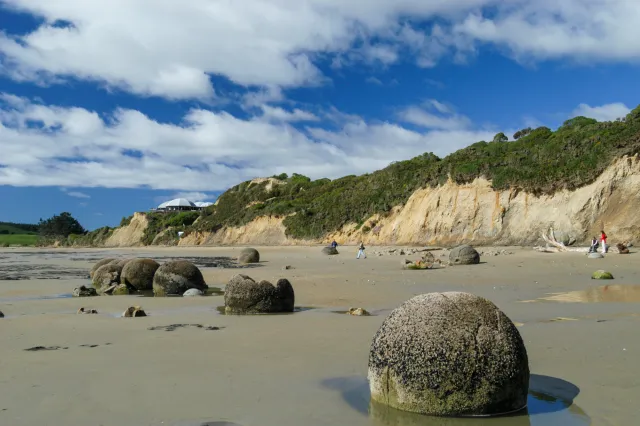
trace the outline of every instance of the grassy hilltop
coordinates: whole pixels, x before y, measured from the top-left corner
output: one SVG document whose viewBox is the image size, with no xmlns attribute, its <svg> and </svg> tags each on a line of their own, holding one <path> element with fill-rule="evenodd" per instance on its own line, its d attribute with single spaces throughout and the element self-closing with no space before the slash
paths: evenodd
<svg viewBox="0 0 640 426">
<path fill-rule="evenodd" d="M 313 181 L 299 174 L 274 176 L 277 184 L 267 181 L 260 183 L 244 182 L 231 188 L 220 196 L 217 204 L 200 213 L 148 214 L 149 225 L 143 243 L 150 244 L 159 232 L 171 228 L 160 240 L 164 243 L 177 239 L 177 229 L 192 231 L 215 231 L 223 227 L 243 225 L 257 217 L 266 215 L 285 216 L 286 234 L 294 238 L 309 239 L 318 238 L 349 223 L 361 223 L 373 214 L 385 214 L 395 206 L 404 204 L 416 189 L 444 184 L 449 178 L 460 184 L 468 183 L 479 177 L 486 177 L 497 190 L 516 188 L 536 194 L 550 194 L 563 189 L 572 190 L 593 182 L 615 158 L 640 152 L 640 106 L 625 117 L 613 122 L 600 122 L 582 116 L 570 119 L 554 132 L 546 127 L 522 130 L 513 135 L 515 141 L 507 142 L 507 137 L 500 132 L 491 142 L 479 141 L 442 159 L 429 152 L 406 161 L 396 162 L 381 170 L 360 176 L 346 176 L 335 180 L 321 179 Z M 90 233 L 98 240 L 105 238 L 112 230 L 104 228 Z"/>
<path fill-rule="evenodd" d="M 38 225 L 22 224 L 6 222 L 0 222 L 0 247 L 4 247 L 13 245 L 30 246 L 35 245 L 38 238 Z"/>
</svg>

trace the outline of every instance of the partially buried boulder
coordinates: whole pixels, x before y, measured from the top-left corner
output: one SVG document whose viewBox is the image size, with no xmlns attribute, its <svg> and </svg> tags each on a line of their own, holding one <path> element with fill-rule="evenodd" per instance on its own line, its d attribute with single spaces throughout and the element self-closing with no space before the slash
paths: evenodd
<svg viewBox="0 0 640 426">
<path fill-rule="evenodd" d="M 604 258 L 604 255 L 600 253 L 596 252 L 593 252 L 588 254 L 588 258 L 593 259 L 600 259 Z"/>
<path fill-rule="evenodd" d="M 74 297 L 89 297 L 98 296 L 98 294 L 95 288 L 82 285 L 82 286 L 75 288 L 74 289 L 72 295 Z"/>
<path fill-rule="evenodd" d="M 256 249 L 250 248 L 246 248 L 241 251 L 241 252 L 238 258 L 238 262 L 242 264 L 257 263 L 261 262 L 260 261 L 260 257 L 259 253 Z"/>
<path fill-rule="evenodd" d="M 592 275 L 592 279 L 600 279 L 598 280 L 612 279 L 614 278 L 612 274 L 610 272 L 602 270 L 597 270 L 599 271 L 595 271 Z"/>
<path fill-rule="evenodd" d="M 520 334 L 511 320 L 490 301 L 468 293 L 446 292 L 419 295 L 407 301 L 393 311 L 383 323 L 374 337 L 370 350 L 368 373 L 371 396 L 375 401 L 402 410 L 437 416 L 493 415 L 520 410 L 526 406 L 529 380 L 529 370 L 527 352 Z"/>
<path fill-rule="evenodd" d="M 116 296 L 119 295 L 129 295 L 130 293 L 129 287 L 125 284 L 120 284 L 114 287 L 110 294 Z"/>
<path fill-rule="evenodd" d="M 618 250 L 619 254 L 629 254 L 629 250 L 628 247 L 621 243 L 618 243 L 616 246 Z"/>
<path fill-rule="evenodd" d="M 208 287 L 205 282 L 201 272 L 194 264 L 188 261 L 180 260 L 167 262 L 161 265 L 156 271 L 153 278 L 153 291 L 155 296 L 181 295 L 189 289 L 196 288 L 205 291 Z"/>
<path fill-rule="evenodd" d="M 194 288 L 188 290 L 182 295 L 185 297 L 195 297 L 204 296 L 204 292 L 198 289 Z"/>
<path fill-rule="evenodd" d="M 242 314 L 261 313 L 293 312 L 294 308 L 295 296 L 293 288 L 287 279 L 280 279 L 275 286 L 267 281 L 255 282 L 251 277 L 239 274 L 232 277 L 226 286 L 224 296 L 226 313 Z"/>
<path fill-rule="evenodd" d="M 94 264 L 89 273 L 90 278 L 93 278 L 93 276 L 96 270 L 102 266 L 118 260 L 119 259 L 111 258 L 106 258 L 100 260 Z"/>
<path fill-rule="evenodd" d="M 478 252 L 472 247 L 468 245 L 463 245 L 452 249 L 449 255 L 450 263 L 453 265 L 467 265 L 478 264 L 480 261 L 480 256 Z"/>
<path fill-rule="evenodd" d="M 134 289 L 139 291 L 144 290 L 149 290 L 153 288 L 153 279 L 156 272 L 160 266 L 159 263 L 152 259 L 132 259 L 123 268 L 121 276 L 121 282 Z"/>
<path fill-rule="evenodd" d="M 139 306 L 133 306 L 128 308 L 123 312 L 122 317 L 132 318 L 133 317 L 145 317 L 147 316 L 144 310 Z"/>
<path fill-rule="evenodd" d="M 97 289 L 98 292 L 115 284 L 119 284 L 122 270 L 122 267 L 114 263 L 109 263 L 102 266 L 96 270 L 93 274 L 92 281 L 93 287 Z"/>
<path fill-rule="evenodd" d="M 322 254 L 327 255 L 337 255 L 339 254 L 338 250 L 334 247 L 324 247 L 322 250 Z"/>
</svg>

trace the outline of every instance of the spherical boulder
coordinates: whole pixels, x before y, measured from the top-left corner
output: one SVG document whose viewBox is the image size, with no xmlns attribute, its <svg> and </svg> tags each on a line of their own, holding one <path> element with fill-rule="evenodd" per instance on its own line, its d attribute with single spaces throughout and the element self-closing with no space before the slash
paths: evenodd
<svg viewBox="0 0 640 426">
<path fill-rule="evenodd" d="M 628 248 L 625 244 L 619 243 L 616 246 L 618 250 L 619 254 L 629 254 L 630 252 Z"/>
<path fill-rule="evenodd" d="M 264 280 L 257 283 L 249 276 L 239 274 L 233 276 L 225 288 L 224 296 L 225 304 L 225 313 L 239 314 L 293 312 L 294 308 L 295 296 L 293 288 L 287 279 L 280 279 L 275 286 L 269 282 Z"/>
<path fill-rule="evenodd" d="M 109 263 L 100 267 L 93 273 L 92 282 L 93 286 L 99 291 L 104 288 L 106 288 L 114 284 L 119 284 L 122 270 L 122 267 L 115 263 Z"/>
<path fill-rule="evenodd" d="M 600 253 L 596 252 L 593 252 L 588 254 L 588 258 L 593 259 L 600 259 L 604 258 L 604 255 Z"/>
<path fill-rule="evenodd" d="M 153 279 L 156 272 L 160 266 L 159 263 L 152 259 L 131 259 L 123 268 L 121 278 L 121 283 L 125 284 L 130 287 L 138 291 L 145 290 L 149 290 L 153 288 Z"/>
<path fill-rule="evenodd" d="M 123 269 L 131 260 L 135 260 L 131 258 L 126 258 L 124 259 L 117 259 L 110 263 L 114 263 L 122 267 Z"/>
<path fill-rule="evenodd" d="M 238 258 L 238 262 L 242 264 L 257 263 L 261 262 L 260 261 L 260 257 L 259 253 L 256 249 L 250 248 L 246 248 L 241 251 L 241 252 Z"/>
<path fill-rule="evenodd" d="M 194 288 L 192 288 L 183 293 L 183 297 L 195 297 L 204 296 L 204 292 L 198 289 Z"/>
<path fill-rule="evenodd" d="M 339 254 L 338 250 L 334 247 L 323 247 L 322 252 L 322 254 L 327 255 L 337 255 Z"/>
<path fill-rule="evenodd" d="M 478 264 L 480 261 L 480 256 L 478 252 L 472 247 L 468 245 L 463 245 L 453 248 L 449 255 L 450 263 L 453 265 L 467 265 Z"/>
<path fill-rule="evenodd" d="M 519 410 L 526 406 L 529 378 L 528 356 L 522 339 L 516 327 L 507 316 L 488 300 L 471 294 L 458 292 L 420 294 L 397 308 L 387 317 L 374 337 L 370 350 L 368 372 L 371 397 L 376 401 L 401 410 L 439 416 L 496 415 Z"/>
<path fill-rule="evenodd" d="M 602 270 L 597 270 L 599 271 L 595 271 L 592 275 L 592 279 L 597 279 L 601 280 L 610 279 L 614 279 L 613 275 L 609 272 Z"/>
<path fill-rule="evenodd" d="M 100 260 L 94 264 L 89 273 L 90 278 L 93 278 L 93 274 L 94 274 L 96 270 L 102 266 L 118 260 L 119 259 L 111 258 L 106 258 Z"/>
<path fill-rule="evenodd" d="M 196 288 L 205 291 L 208 287 L 205 282 L 201 272 L 192 262 L 182 260 L 167 262 L 161 265 L 156 271 L 153 278 L 153 292 L 155 296 L 181 295 L 189 289 Z"/>
</svg>

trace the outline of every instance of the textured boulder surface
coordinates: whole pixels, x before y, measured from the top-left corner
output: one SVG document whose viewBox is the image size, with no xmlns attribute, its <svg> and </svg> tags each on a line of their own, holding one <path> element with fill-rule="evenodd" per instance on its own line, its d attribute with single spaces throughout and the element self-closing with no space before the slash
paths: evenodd
<svg viewBox="0 0 640 426">
<path fill-rule="evenodd" d="M 95 288 L 82 285 L 82 286 L 75 288 L 74 289 L 72 295 L 74 297 L 89 297 L 98 296 L 98 294 Z"/>
<path fill-rule="evenodd" d="M 123 268 L 132 260 L 134 259 L 132 258 L 128 258 L 124 259 L 118 259 L 110 263 L 114 263 L 118 265 Z"/>
<path fill-rule="evenodd" d="M 602 270 L 597 270 L 599 271 L 595 271 L 592 275 L 592 279 L 597 279 L 601 280 L 608 279 L 612 279 L 614 278 L 612 274 L 610 272 Z"/>
<path fill-rule="evenodd" d="M 259 253 L 256 249 L 250 248 L 246 248 L 241 251 L 241 252 L 238 258 L 238 262 L 242 264 L 257 263 L 261 262 L 260 261 L 260 257 Z"/>
<path fill-rule="evenodd" d="M 326 255 L 338 255 L 339 253 L 337 249 L 333 247 L 325 247 L 322 249 L 322 253 Z"/>
<path fill-rule="evenodd" d="M 106 258 L 100 260 L 94 264 L 89 273 L 90 278 L 93 278 L 94 272 L 102 266 L 118 260 L 119 259 L 111 258 Z"/>
<path fill-rule="evenodd" d="M 118 295 L 129 295 L 130 293 L 129 287 L 125 284 L 119 284 L 111 291 L 111 295 L 117 296 Z"/>
<path fill-rule="evenodd" d="M 275 286 L 267 281 L 256 282 L 249 276 L 239 274 L 233 276 L 225 288 L 224 296 L 226 313 L 264 313 L 293 312 L 295 300 L 295 296 L 293 288 L 287 279 L 280 279 Z"/>
<path fill-rule="evenodd" d="M 370 351 L 368 377 L 372 397 L 375 401 L 402 410 L 438 416 L 480 415 L 492 415 L 515 411 L 525 407 L 528 393 L 529 371 L 527 352 L 519 332 L 511 320 L 490 301 L 468 293 L 446 292 L 419 295 L 407 301 L 393 311 L 383 323 L 374 337 Z"/>
<path fill-rule="evenodd" d="M 619 243 L 616 246 L 618 250 L 619 254 L 629 254 L 629 250 L 627 246 L 625 244 Z"/>
<path fill-rule="evenodd" d="M 478 264 L 480 261 L 480 256 L 478 252 L 472 247 L 468 245 L 463 245 L 453 248 L 450 253 L 449 257 L 451 265 L 467 265 Z"/>
<path fill-rule="evenodd" d="M 181 295 L 191 288 L 196 288 L 205 291 L 208 287 L 205 282 L 201 272 L 192 262 L 182 260 L 167 262 L 161 265 L 156 271 L 153 278 L 153 291 L 155 296 Z"/>
<path fill-rule="evenodd" d="M 103 289 L 109 287 L 114 284 L 119 284 L 121 275 L 122 269 L 117 263 L 108 263 L 98 268 L 93 274 L 92 281 L 93 286 L 100 292 Z"/>
<path fill-rule="evenodd" d="M 204 292 L 198 289 L 194 288 L 188 290 L 182 295 L 185 297 L 193 297 L 204 296 Z"/>
<path fill-rule="evenodd" d="M 147 316 L 144 310 L 139 306 L 133 306 L 128 308 L 123 312 L 122 317 L 132 318 L 133 317 L 145 317 Z"/>
<path fill-rule="evenodd" d="M 153 278 L 160 265 L 154 259 L 131 259 L 123 268 L 121 278 L 121 283 L 126 285 L 136 290 L 149 290 L 153 288 Z"/>
<path fill-rule="evenodd" d="M 590 253 L 588 254 L 588 258 L 593 259 L 600 259 L 604 258 L 604 255 L 600 253 L 594 252 L 595 253 Z"/>
</svg>

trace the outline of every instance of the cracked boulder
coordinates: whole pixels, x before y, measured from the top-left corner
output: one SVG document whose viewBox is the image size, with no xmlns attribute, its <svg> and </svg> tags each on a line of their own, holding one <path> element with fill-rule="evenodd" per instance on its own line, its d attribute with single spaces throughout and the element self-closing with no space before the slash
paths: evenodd
<svg viewBox="0 0 640 426">
<path fill-rule="evenodd" d="M 175 295 L 175 296 L 184 294 L 188 289 L 195 288 L 203 291 L 208 288 L 201 272 L 193 263 L 183 260 L 167 262 L 161 265 L 155 272 L 152 285 L 154 295 L 160 297 Z"/>
<path fill-rule="evenodd" d="M 115 261 L 116 261 L 117 263 L 118 259 L 112 258 L 106 258 L 100 260 L 94 264 L 89 273 L 90 278 L 93 278 L 94 273 L 100 268 L 100 267 Z"/>
<path fill-rule="evenodd" d="M 238 314 L 274 313 L 283 312 L 293 312 L 294 308 L 295 297 L 293 287 L 287 279 L 280 279 L 275 286 L 267 281 L 255 282 L 250 276 L 238 274 L 233 276 L 225 288 L 224 298 L 225 302 L 225 313 Z"/>
<path fill-rule="evenodd" d="M 430 415 L 443 416 L 496 415 L 520 410 L 526 406 L 529 380 L 528 356 L 522 338 L 512 321 L 490 301 L 471 294 L 459 292 L 423 294 L 410 299 L 394 310 L 384 322 L 374 337 L 370 350 L 368 372 L 371 396 L 374 401 L 402 410 Z"/>
<path fill-rule="evenodd" d="M 101 266 L 93 273 L 92 280 L 93 287 L 100 293 L 104 292 L 105 289 L 115 285 L 119 284 L 122 270 L 123 268 L 116 263 L 108 263 L 102 266 Z"/>
</svg>

